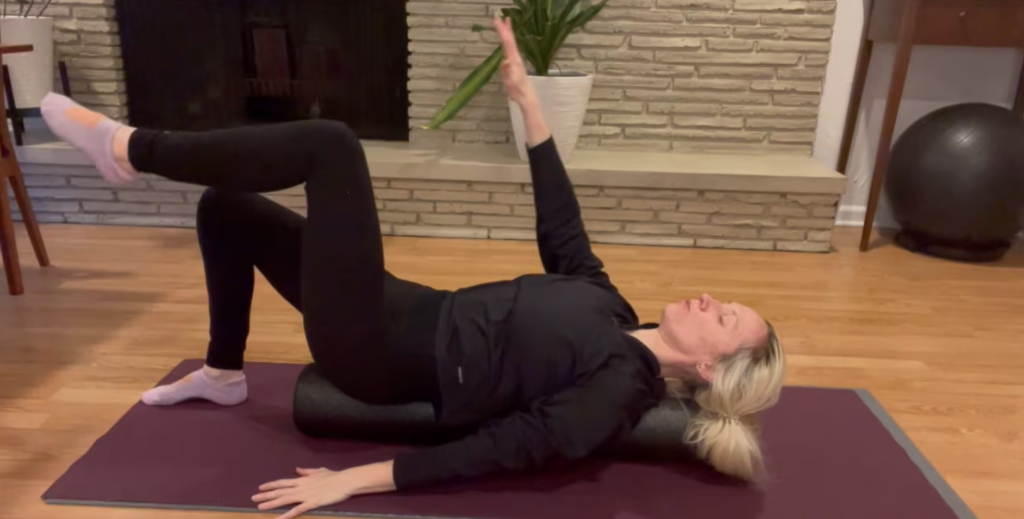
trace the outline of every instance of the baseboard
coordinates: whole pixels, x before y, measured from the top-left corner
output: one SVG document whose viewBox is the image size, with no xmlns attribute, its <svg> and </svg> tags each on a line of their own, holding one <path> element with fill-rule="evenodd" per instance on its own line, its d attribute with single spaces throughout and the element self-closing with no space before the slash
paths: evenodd
<svg viewBox="0 0 1024 519">
<path fill-rule="evenodd" d="M 866 212 L 866 206 L 848 206 L 840 205 L 837 211 L 836 222 L 836 226 L 854 226 L 859 227 L 863 225 L 864 216 Z"/>
<path fill-rule="evenodd" d="M 837 211 L 836 226 L 840 226 L 863 227 L 866 211 L 866 206 L 858 205 L 840 205 Z M 890 216 L 887 211 L 880 210 L 875 218 L 874 227 L 879 228 L 898 228 L 898 225 Z"/>
<path fill-rule="evenodd" d="M 866 212 L 866 206 L 840 205 L 837 211 L 836 222 L 836 226 L 862 227 Z M 893 220 L 889 214 L 884 214 L 880 211 L 876 219 L 874 226 L 877 228 L 886 228 L 899 229 L 898 224 Z M 1024 228 L 1017 235 L 1017 239 L 1024 242 Z"/>
</svg>

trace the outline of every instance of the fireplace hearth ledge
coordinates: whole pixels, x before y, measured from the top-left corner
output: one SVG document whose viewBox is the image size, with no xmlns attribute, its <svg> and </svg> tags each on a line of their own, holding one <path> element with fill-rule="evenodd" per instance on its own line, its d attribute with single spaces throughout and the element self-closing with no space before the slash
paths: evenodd
<svg viewBox="0 0 1024 519">
<path fill-rule="evenodd" d="M 831 234 L 839 198 L 848 184 L 844 176 L 806 157 L 750 155 L 678 154 L 579 149 L 567 169 L 576 187 L 590 239 L 596 243 L 805 252 L 831 252 Z M 510 145 L 458 146 L 431 148 L 401 143 L 364 141 L 374 183 L 383 235 L 471 239 L 534 240 L 534 212 L 529 169 Z M 16 149 L 39 220 L 45 223 L 194 227 L 196 206 L 203 188 L 166 181 L 151 175 L 126 186 L 112 186 L 103 181 L 81 153 L 61 142 L 36 142 Z M 266 196 L 300 213 L 305 213 L 305 197 L 301 186 Z"/>
<path fill-rule="evenodd" d="M 808 157 L 612 151 L 583 149 L 577 151 L 567 168 L 574 183 L 579 186 L 661 189 L 731 191 L 769 193 L 826 194 L 843 194 L 847 184 L 846 177 Z M 402 143 L 363 141 L 373 178 L 413 180 L 432 180 L 520 184 L 531 182 L 528 165 L 520 159 L 511 145 L 470 145 L 430 148 Z M 61 142 L 35 143 L 17 149 L 21 164 L 88 166 L 88 162 L 80 152 Z"/>
</svg>

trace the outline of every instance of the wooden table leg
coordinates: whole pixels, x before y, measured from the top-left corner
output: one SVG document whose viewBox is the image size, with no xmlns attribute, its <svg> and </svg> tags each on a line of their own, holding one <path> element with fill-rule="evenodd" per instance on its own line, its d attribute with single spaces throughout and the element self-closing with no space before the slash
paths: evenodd
<svg viewBox="0 0 1024 519">
<path fill-rule="evenodd" d="M 920 0 L 908 0 L 903 13 L 899 41 L 897 45 L 892 79 L 889 90 L 884 114 L 870 190 L 860 245 L 861 252 L 868 250 L 872 233 L 874 220 L 888 165 L 896 120 L 902 97 L 909 67 L 920 4 Z"/>
<path fill-rule="evenodd" d="M 23 146 L 24 122 L 16 104 L 13 92 L 13 88 L 10 76 L 8 65 L 2 65 L 4 89 L 6 94 L 7 111 L 6 112 L 11 121 L 11 125 L 15 135 L 15 141 L 18 146 Z"/>
<path fill-rule="evenodd" d="M 1018 83 L 1014 104 L 1012 109 L 1013 113 L 1019 117 L 1024 117 L 1024 64 L 1022 64 L 1021 74 Z"/>
<path fill-rule="evenodd" d="M 49 266 L 50 262 L 43 238 L 27 190 L 14 148 L 11 144 L 10 133 L 5 125 L 0 125 L 0 166 L 9 178 L 12 190 L 39 264 L 43 267 Z"/>
<path fill-rule="evenodd" d="M 0 124 L 0 167 L 9 180 L 38 262 L 43 267 L 49 266 L 50 262 L 43 238 L 25 185 L 22 173 L 11 138 L 10 132 L 6 124 Z M 11 90 L 7 89 L 7 100 L 13 101 Z M 4 111 L 2 103 L 6 100 L 0 95 L 0 111 Z M 17 122 L 13 131 L 18 132 Z M 12 114 L 16 112 L 12 104 Z M 9 87 L 9 81 L 4 83 Z M 6 189 L 3 194 L 6 196 Z"/>
<path fill-rule="evenodd" d="M 7 180 L 4 175 L 0 173 L 0 252 L 10 294 L 19 295 L 24 292 L 21 270 L 18 255 L 10 204 L 7 192 Z"/>
<path fill-rule="evenodd" d="M 18 207 L 35 253 L 38 262 L 41 267 L 45 267 L 50 266 L 50 262 L 42 234 L 31 204 L 31 200 L 29 196 L 22 176 L 16 158 L 8 158 L 7 160 L 13 163 L 13 168 L 16 168 L 16 174 L 10 178 L 11 185 L 17 202 Z"/>
<path fill-rule="evenodd" d="M 852 89 L 839 157 L 838 170 L 841 174 L 846 174 L 853 141 L 855 137 L 855 131 L 860 109 L 873 50 L 874 42 L 866 39 L 863 43 L 858 62 Z M 868 28 L 866 26 L 865 34 Z"/>
</svg>

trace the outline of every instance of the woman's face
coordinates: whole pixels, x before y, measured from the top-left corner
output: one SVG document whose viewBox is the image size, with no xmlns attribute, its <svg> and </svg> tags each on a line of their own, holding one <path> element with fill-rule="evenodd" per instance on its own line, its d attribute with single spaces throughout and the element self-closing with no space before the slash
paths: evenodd
<svg viewBox="0 0 1024 519">
<path fill-rule="evenodd" d="M 692 361 L 697 372 L 704 380 L 711 381 L 714 371 L 714 364 L 720 357 L 734 354 L 739 348 L 749 348 L 764 344 L 768 338 L 768 328 L 764 320 L 753 309 L 734 302 L 723 303 L 704 293 L 699 299 L 685 300 L 665 306 L 660 325 L 660 332 L 664 341 L 682 357 Z"/>
</svg>

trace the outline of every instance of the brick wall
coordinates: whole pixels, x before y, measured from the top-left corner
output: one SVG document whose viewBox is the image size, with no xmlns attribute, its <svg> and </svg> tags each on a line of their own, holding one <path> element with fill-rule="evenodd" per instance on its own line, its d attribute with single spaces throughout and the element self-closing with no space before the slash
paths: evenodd
<svg viewBox="0 0 1024 519">
<path fill-rule="evenodd" d="M 595 86 L 579 146 L 639 150 L 777 152 L 810 155 L 834 22 L 835 0 L 611 0 L 605 10 L 580 33 L 573 35 L 559 56 L 559 67 L 596 74 Z M 496 79 L 454 120 L 441 131 L 429 132 L 419 129 L 443 103 L 452 89 L 493 50 L 496 40 L 494 32 L 472 33 L 472 24 L 489 24 L 492 14 L 512 2 L 497 0 L 410 0 L 410 123 L 414 139 L 422 142 L 501 143 L 512 141 L 506 100 Z"/>
<path fill-rule="evenodd" d="M 808 155 L 812 146 L 836 0 L 612 0 L 601 16 L 572 38 L 560 55 L 559 66 L 595 74 L 595 86 L 580 147 L 672 151 L 776 152 Z M 838 196 L 607 188 L 581 185 L 577 188 L 588 229 L 594 242 L 629 244 L 827 252 Z M 418 130 L 445 100 L 450 90 L 495 47 L 494 33 L 472 33 L 472 24 L 489 24 L 493 13 L 511 0 L 409 0 L 411 119 L 414 141 L 468 144 L 511 142 L 507 101 L 498 83 L 491 83 L 461 115 L 439 132 Z M 534 240 L 530 185 L 376 179 L 378 202 L 383 233 L 395 235 Z M 53 222 L 193 227 L 200 189 L 148 176 L 130 186 L 110 187 L 91 167 L 23 164 L 39 220 Z M 54 0 L 46 12 L 55 18 L 56 52 L 68 64 L 73 94 L 80 101 L 115 118 L 127 118 L 124 73 L 113 0 Z M 302 192 L 294 190 L 269 196 L 300 212 L 305 211 Z"/>
<path fill-rule="evenodd" d="M 54 0 L 46 10 L 46 16 L 54 17 L 55 31 L 54 35 L 56 58 L 66 61 L 73 95 L 80 102 L 112 117 L 122 119 L 127 117 L 127 101 L 118 27 L 115 18 L 114 0 Z M 32 12 L 37 12 L 41 5 L 37 5 Z"/>
<path fill-rule="evenodd" d="M 576 190 L 591 239 L 598 243 L 820 252 L 828 252 L 838 195 L 811 195 L 702 191 L 633 189 L 577 186 Z M 374 179 L 382 231 L 387 235 L 487 239 L 535 239 L 533 198 L 530 185 L 514 183 L 477 183 L 421 180 Z M 111 186 L 90 167 L 24 164 L 25 177 L 39 221 L 46 222 L 193 227 L 201 187 L 172 182 L 149 175 L 127 186 Z M 300 187 L 268 196 L 300 213 L 305 211 L 305 195 Z"/>
<path fill-rule="evenodd" d="M 580 143 L 581 147 L 678 151 L 772 152 L 810 155 L 834 19 L 835 0 L 611 0 L 606 9 L 582 33 L 574 35 L 559 56 L 559 66 L 596 74 L 595 87 Z M 410 124 L 415 142 L 428 143 L 504 143 L 512 140 L 507 103 L 498 83 L 489 84 L 464 112 L 440 131 L 428 132 L 419 129 L 441 106 L 453 88 L 492 51 L 497 41 L 493 33 L 472 33 L 472 24 L 489 24 L 493 12 L 512 3 L 508 0 L 412 0 L 408 3 L 410 34 Z M 57 56 L 67 61 L 76 99 L 119 119 L 127 116 L 124 76 L 113 0 L 54 0 L 46 12 L 55 18 Z"/>
</svg>

